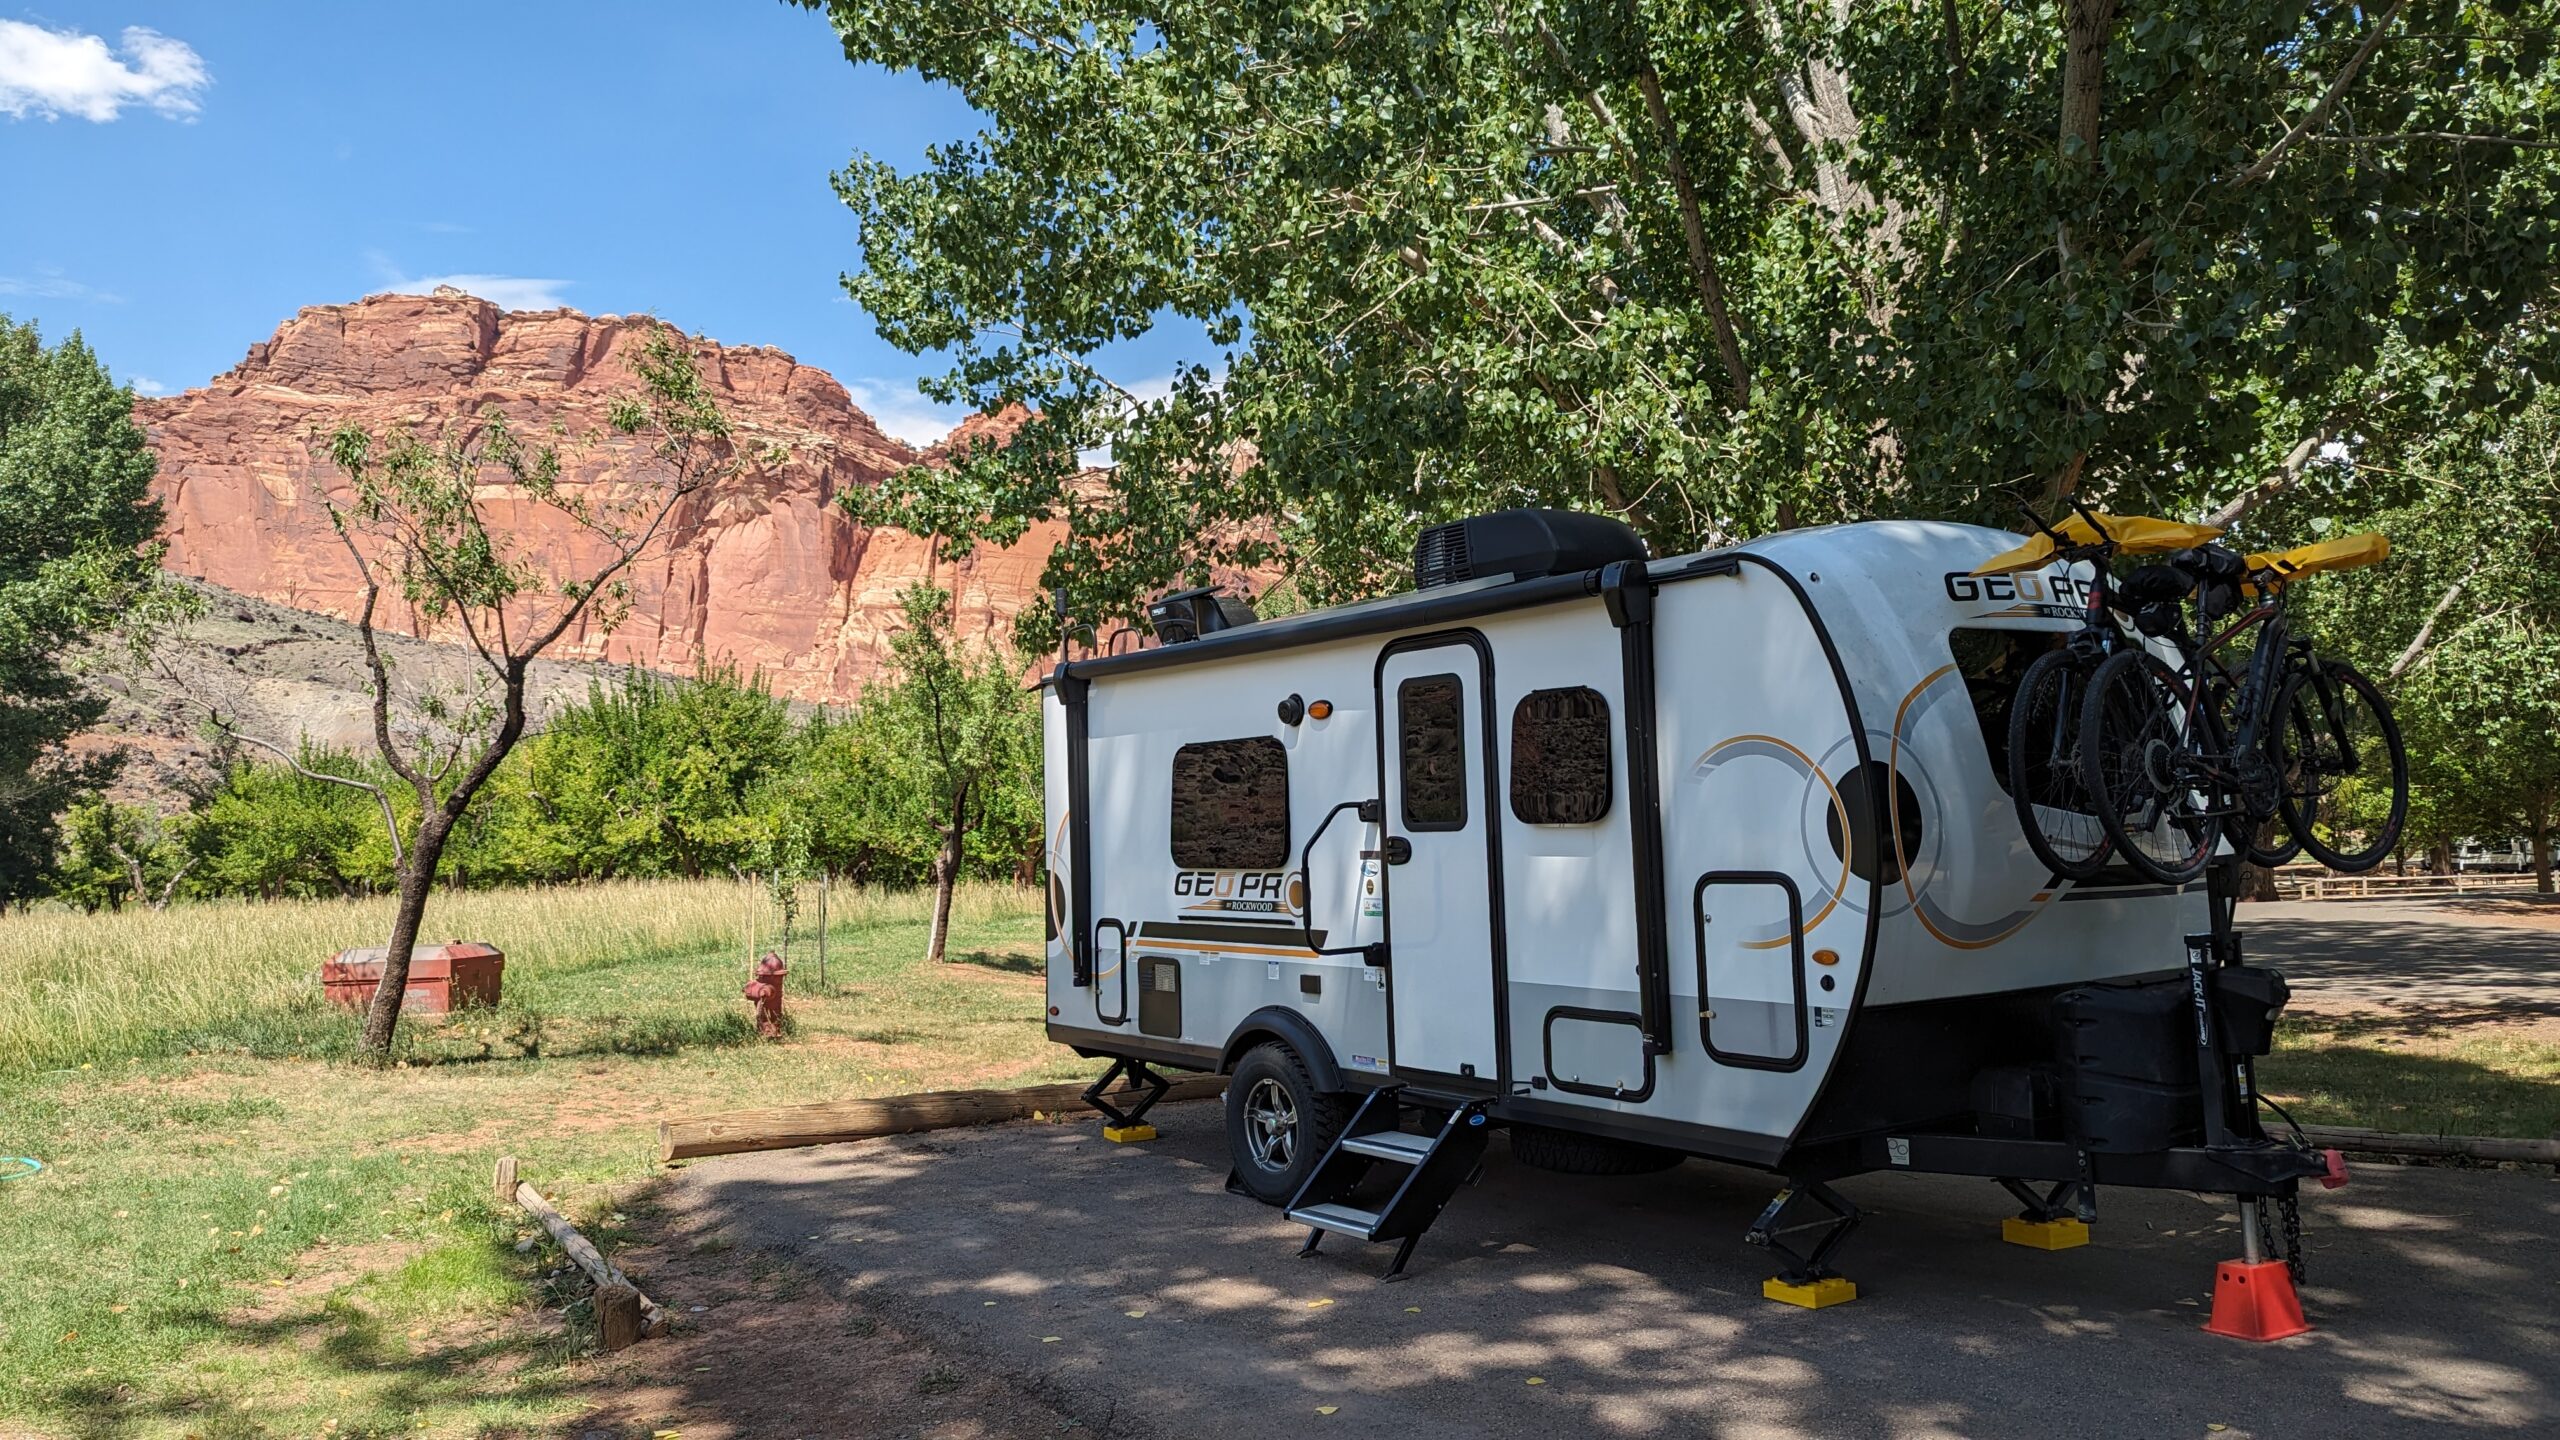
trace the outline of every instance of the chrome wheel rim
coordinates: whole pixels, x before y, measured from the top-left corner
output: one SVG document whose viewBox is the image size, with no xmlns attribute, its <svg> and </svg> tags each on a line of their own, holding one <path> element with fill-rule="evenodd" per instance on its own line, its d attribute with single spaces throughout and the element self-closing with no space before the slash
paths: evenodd
<svg viewBox="0 0 2560 1440">
<path fill-rule="evenodd" d="M 1268 1171 L 1286 1171 L 1290 1166 L 1295 1154 L 1298 1111 L 1287 1087 L 1275 1079 L 1265 1078 L 1256 1081 L 1247 1093 L 1243 1108 L 1246 1147 L 1257 1165 Z"/>
</svg>

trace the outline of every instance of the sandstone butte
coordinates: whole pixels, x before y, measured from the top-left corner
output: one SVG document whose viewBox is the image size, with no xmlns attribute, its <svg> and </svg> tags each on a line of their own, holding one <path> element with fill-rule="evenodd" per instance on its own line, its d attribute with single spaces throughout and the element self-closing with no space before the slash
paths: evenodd
<svg viewBox="0 0 2560 1440">
<path fill-rule="evenodd" d="M 303 310 L 209 385 L 136 407 L 158 455 L 169 569 L 292 608 L 352 620 L 361 599 L 359 578 L 314 492 L 345 487 L 319 447 L 327 432 L 350 421 L 377 432 L 402 423 L 425 435 L 496 408 L 522 433 L 602 433 L 611 397 L 640 388 L 629 364 L 649 320 L 570 311 L 510 312 L 455 290 L 428 296 L 387 295 Z M 688 501 L 633 575 L 630 614 L 608 633 L 591 624 L 563 639 L 553 658 L 602 660 L 688 674 L 703 660 L 754 669 L 781 695 L 829 704 L 850 701 L 883 666 L 903 589 L 921 578 L 954 592 L 957 628 L 963 636 L 996 637 L 1039 595 L 1038 575 L 1064 527 L 1040 523 L 1016 544 L 945 563 L 922 536 L 855 525 L 833 499 L 980 436 L 1000 442 L 1013 428 L 1004 417 L 975 416 L 923 453 L 883 433 L 831 376 L 771 347 L 696 345 L 697 360 L 737 428 L 740 454 L 786 453 Z M 508 542 L 535 556 L 585 544 L 569 521 L 547 505 L 498 493 L 483 505 Z M 571 486 L 610 486 L 650 461 L 634 444 L 613 439 L 565 456 Z M 421 634 L 415 615 L 379 613 L 386 627 Z"/>
</svg>

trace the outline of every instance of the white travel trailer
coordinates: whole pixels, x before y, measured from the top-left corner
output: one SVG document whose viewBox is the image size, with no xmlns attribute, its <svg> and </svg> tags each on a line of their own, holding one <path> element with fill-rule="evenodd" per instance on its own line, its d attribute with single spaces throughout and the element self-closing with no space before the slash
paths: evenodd
<svg viewBox="0 0 2560 1440">
<path fill-rule="evenodd" d="M 2086 566 L 1979 579 L 1969 573 L 2018 537 L 1972 526 L 1888 521 L 1791 532 L 1725 550 L 1649 562 L 1632 530 L 1600 516 L 1518 510 L 1434 528 L 1418 546 L 1414 593 L 1272 621 L 1204 590 L 1157 603 L 1155 648 L 1061 664 L 1044 686 L 1050 848 L 1049 1034 L 1147 1087 L 1157 1066 L 1225 1073 L 1235 1185 L 1324 1233 L 1402 1241 L 1394 1271 L 1500 1127 L 1524 1161 L 1587 1171 L 1642 1169 L 1697 1154 L 1764 1168 L 1788 1182 L 1749 1237 L 1790 1260 L 1771 1295 L 1811 1305 L 1854 1294 L 1826 1262 L 1857 1216 L 1823 1181 L 1895 1168 L 1998 1177 L 2028 1205 L 2012 1238 L 2052 1246 L 2079 1242 L 2095 1184 L 2160 1185 L 2286 1198 L 2324 1159 L 2264 1134 L 2248 1072 L 2282 997 L 2281 979 L 2240 965 L 2221 899 L 2111 871 L 2075 884 L 2035 864 L 2003 785 L 2009 690 L 2028 661 L 2085 620 Z M 1118 1136 L 1150 1134 L 1135 1115 L 1098 1099 Z M 1798 1196 L 1833 1212 L 1811 1225 L 1783 1223 Z"/>
</svg>

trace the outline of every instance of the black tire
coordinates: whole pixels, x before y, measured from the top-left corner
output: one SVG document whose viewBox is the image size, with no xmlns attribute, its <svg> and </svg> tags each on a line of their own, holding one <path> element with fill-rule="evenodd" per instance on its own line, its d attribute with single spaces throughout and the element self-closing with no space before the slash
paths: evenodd
<svg viewBox="0 0 2560 1440">
<path fill-rule="evenodd" d="M 2023 674 L 2010 704 L 2005 782 L 2032 853 L 2055 875 L 2081 881 L 2096 875 L 2109 860 L 2113 844 L 2088 795 L 2079 758 L 2079 705 L 2092 670 L 2067 650 L 2053 650 L 2035 659 Z"/>
<path fill-rule="evenodd" d="M 1678 1166 L 1686 1157 L 1678 1151 L 1542 1126 L 1514 1123 L 1508 1130 L 1512 1152 L 1522 1164 L 1558 1173 L 1585 1176 L 1622 1176 L 1654 1173 Z"/>
<path fill-rule="evenodd" d="M 2307 727 L 2304 732 L 2285 731 L 2287 773 L 2299 776 L 2287 786 L 2281 809 L 2287 824 L 2307 852 L 2336 871 L 2354 873 L 2372 869 L 2393 853 L 2405 823 L 2408 804 L 2408 770 L 2404 744 L 2388 701 L 2370 680 L 2344 662 L 2320 661 L 2318 676 L 2299 674 L 2286 685 L 2278 713 L 2290 719 L 2299 711 Z M 2354 849 L 2331 844 L 2319 834 L 2318 823 L 2348 784 L 2388 786 L 2380 798 L 2384 817 Z"/>
<path fill-rule="evenodd" d="M 1345 1127 L 1350 1107 L 1346 1096 L 1320 1091 L 1303 1057 L 1286 1043 L 1274 1040 L 1257 1045 L 1241 1059 L 1230 1076 L 1226 1094 L 1227 1130 L 1235 1175 L 1243 1189 L 1266 1204 L 1283 1205 L 1293 1197 Z"/>
<path fill-rule="evenodd" d="M 2081 734 L 2084 781 L 2117 852 L 2146 876 L 2162 884 L 2183 885 L 2203 874 L 2220 831 L 2197 790 L 2177 774 L 2189 740 L 2180 731 L 2180 718 L 2189 712 L 2186 688 L 2171 668 L 2147 651 L 2125 650 L 2103 662 L 2093 676 L 2082 711 Z M 2195 738 L 2210 750 L 2215 723 L 2208 709 L 2192 711 L 2207 734 Z"/>
<path fill-rule="evenodd" d="M 2224 819 L 2227 838 L 2250 864 L 2271 870 L 2294 861 L 2303 850 L 2300 839 L 2284 812 L 2283 800 L 2299 782 L 2299 768 L 2288 749 L 2309 734 L 2309 718 L 2290 683 L 2281 684 L 2262 745 L 2262 759 L 2272 780 L 2272 793 L 2262 800 L 2243 794 L 2240 810 Z M 2226 676 L 2223 685 L 2222 732 L 2225 738 L 2240 733 L 2243 719 L 2236 714 L 2238 685 Z"/>
</svg>

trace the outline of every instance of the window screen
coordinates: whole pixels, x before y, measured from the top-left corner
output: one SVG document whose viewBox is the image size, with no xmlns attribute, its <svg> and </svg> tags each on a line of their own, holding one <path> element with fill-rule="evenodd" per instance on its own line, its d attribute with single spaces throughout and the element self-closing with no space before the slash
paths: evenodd
<svg viewBox="0 0 2560 1440">
<path fill-rule="evenodd" d="M 1186 869 L 1282 869 L 1291 862 L 1286 750 L 1276 738 L 1250 737 L 1232 740 L 1189 744 L 1178 748 L 1173 765 L 1171 847 L 1174 863 Z"/>
<path fill-rule="evenodd" d="M 1455 673 L 1405 679 L 1397 689 L 1403 826 L 1412 831 L 1457 830 L 1467 822 L 1466 769 L 1463 687 Z"/>
<path fill-rule="evenodd" d="M 1611 809 L 1613 786 L 1609 705 L 1604 696 L 1586 686 L 1533 691 L 1514 710 L 1511 739 L 1510 802 L 1515 816 L 1525 823 L 1547 825 L 1588 824 L 1603 819 Z"/>
</svg>

